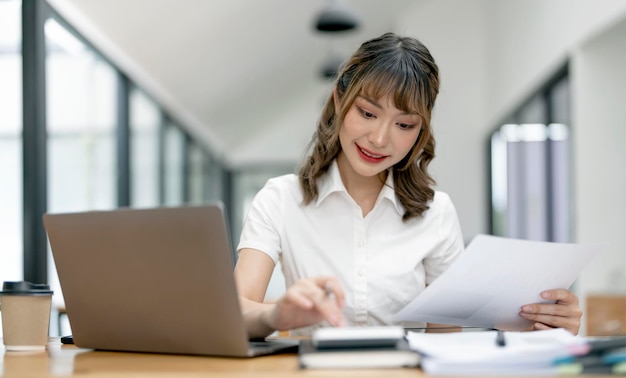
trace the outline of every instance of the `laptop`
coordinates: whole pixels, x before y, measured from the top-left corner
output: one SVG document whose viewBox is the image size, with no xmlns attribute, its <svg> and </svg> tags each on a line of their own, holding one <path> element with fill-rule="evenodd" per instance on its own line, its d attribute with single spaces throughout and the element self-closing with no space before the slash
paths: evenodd
<svg viewBox="0 0 626 378">
<path fill-rule="evenodd" d="M 297 351 L 297 340 L 284 340 L 254 342 L 249 340 L 240 308 L 233 271 L 234 264 L 223 205 L 217 202 L 208 205 L 170 208 L 140 209 L 123 209 L 60 214 L 44 214 L 43 219 L 57 270 L 74 341 L 77 346 L 102 350 L 240 357 L 249 357 L 273 353 Z"/>
</svg>

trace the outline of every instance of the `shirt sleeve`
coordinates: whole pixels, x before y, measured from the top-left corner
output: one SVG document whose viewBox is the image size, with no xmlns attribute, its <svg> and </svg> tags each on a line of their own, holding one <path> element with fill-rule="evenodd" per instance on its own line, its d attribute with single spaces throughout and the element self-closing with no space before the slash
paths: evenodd
<svg viewBox="0 0 626 378">
<path fill-rule="evenodd" d="M 423 263 L 425 270 L 425 281 L 427 285 L 431 283 L 445 271 L 455 260 L 464 249 L 463 237 L 457 213 L 455 207 L 447 194 L 441 192 L 437 192 L 438 199 L 436 209 L 438 213 L 436 218 L 439 223 L 439 247 L 425 258 Z"/>
<path fill-rule="evenodd" d="M 238 253 L 241 249 L 248 248 L 255 249 L 267 254 L 276 264 L 279 260 L 281 250 L 281 246 L 279 229 L 281 212 L 280 189 L 278 184 L 274 179 L 270 179 L 266 184 L 257 194 L 254 198 L 245 218 L 239 243 L 237 249 Z"/>
</svg>

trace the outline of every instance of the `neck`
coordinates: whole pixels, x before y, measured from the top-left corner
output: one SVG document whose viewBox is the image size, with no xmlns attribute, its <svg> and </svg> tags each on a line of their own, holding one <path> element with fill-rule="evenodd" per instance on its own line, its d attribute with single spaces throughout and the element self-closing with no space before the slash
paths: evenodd
<svg viewBox="0 0 626 378">
<path fill-rule="evenodd" d="M 361 175 L 354 171 L 344 156 L 341 153 L 337 158 L 337 162 L 341 179 L 348 193 L 361 208 L 363 212 L 363 216 L 367 215 L 372 209 L 384 184 L 387 177 L 387 171 L 385 170 L 376 175 L 368 177 Z"/>
</svg>

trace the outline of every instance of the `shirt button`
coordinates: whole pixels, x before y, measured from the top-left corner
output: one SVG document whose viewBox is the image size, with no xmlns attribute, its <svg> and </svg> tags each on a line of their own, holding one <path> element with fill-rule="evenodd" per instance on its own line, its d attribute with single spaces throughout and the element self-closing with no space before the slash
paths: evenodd
<svg viewBox="0 0 626 378">
<path fill-rule="evenodd" d="M 358 276 L 363 276 L 365 274 L 363 270 L 360 270 L 357 272 Z"/>
<path fill-rule="evenodd" d="M 358 248 L 359 247 L 363 247 L 365 243 L 361 240 L 360 239 L 357 243 Z"/>
</svg>

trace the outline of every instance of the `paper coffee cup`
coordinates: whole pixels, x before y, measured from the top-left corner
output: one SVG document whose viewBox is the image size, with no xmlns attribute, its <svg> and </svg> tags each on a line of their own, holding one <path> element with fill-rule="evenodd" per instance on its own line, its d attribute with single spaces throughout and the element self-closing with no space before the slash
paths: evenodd
<svg viewBox="0 0 626 378">
<path fill-rule="evenodd" d="M 48 285 L 42 284 L 35 284 L 24 281 L 17 282 L 4 282 L 0 297 L 0 310 L 2 314 L 3 341 L 7 351 L 22 351 L 45 350 L 48 340 L 52 293 Z"/>
</svg>

